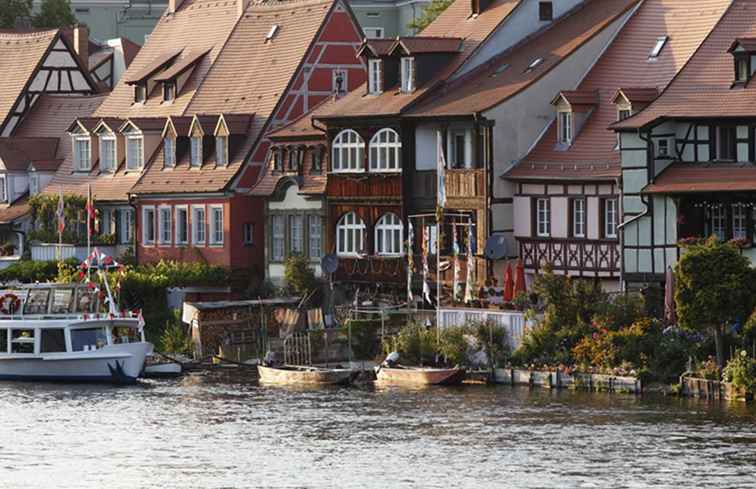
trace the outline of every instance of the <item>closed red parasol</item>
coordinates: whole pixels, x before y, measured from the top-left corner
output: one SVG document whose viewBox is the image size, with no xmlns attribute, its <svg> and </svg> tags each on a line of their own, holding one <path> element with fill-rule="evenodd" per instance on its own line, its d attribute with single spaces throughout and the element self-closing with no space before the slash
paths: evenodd
<svg viewBox="0 0 756 489">
<path fill-rule="evenodd" d="M 504 279 L 503 292 L 503 299 L 504 303 L 513 301 L 514 293 L 514 287 L 512 271 L 511 263 L 508 263 L 507 266 Z"/>
<path fill-rule="evenodd" d="M 524 268 L 522 261 L 518 260 L 516 268 L 516 272 L 514 288 L 515 297 L 520 293 L 524 293 L 527 291 L 526 288 Z"/>
</svg>

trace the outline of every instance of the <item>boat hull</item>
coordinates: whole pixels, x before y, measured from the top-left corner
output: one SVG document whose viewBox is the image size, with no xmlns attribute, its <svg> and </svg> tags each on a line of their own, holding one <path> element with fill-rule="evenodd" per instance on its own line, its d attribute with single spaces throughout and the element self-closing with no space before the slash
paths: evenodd
<svg viewBox="0 0 756 489">
<path fill-rule="evenodd" d="M 43 381 L 89 382 L 103 382 L 123 384 L 134 383 L 142 374 L 146 356 L 152 353 L 153 345 L 146 342 L 110 345 L 93 351 L 89 351 L 34 355 L 28 357 L 12 356 L 0 357 L 0 380 Z"/>
<path fill-rule="evenodd" d="M 456 385 L 462 383 L 465 377 L 465 370 L 458 368 L 446 369 L 424 368 L 391 368 L 381 367 L 376 374 L 377 381 L 381 383 L 397 385 L 429 386 L 430 385 Z"/>
<path fill-rule="evenodd" d="M 288 368 L 275 368 L 258 365 L 258 371 L 260 383 L 284 385 L 348 385 L 356 378 L 358 371 L 351 369 L 322 369 L 314 368 L 310 369 Z"/>
</svg>

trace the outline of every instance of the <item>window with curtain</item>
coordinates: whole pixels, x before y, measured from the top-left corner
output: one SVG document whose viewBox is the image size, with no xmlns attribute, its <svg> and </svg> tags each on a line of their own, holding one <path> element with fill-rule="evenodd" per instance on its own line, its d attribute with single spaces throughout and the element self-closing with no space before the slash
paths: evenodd
<svg viewBox="0 0 756 489">
<path fill-rule="evenodd" d="M 190 137 L 190 163 L 192 167 L 200 167 L 202 164 L 203 155 L 202 157 L 202 139 L 200 136 Z"/>
<path fill-rule="evenodd" d="M 185 207 L 176 207 L 176 217 L 175 215 L 176 222 L 175 224 L 176 244 L 183 245 L 188 243 L 188 220 L 189 222 L 188 209 Z"/>
<path fill-rule="evenodd" d="M 387 213 L 380 218 L 375 227 L 375 248 L 376 254 L 381 255 L 396 256 L 402 254 L 403 230 L 403 224 L 400 218 L 395 213 Z"/>
<path fill-rule="evenodd" d="M 211 209 L 211 244 L 216 245 L 223 245 L 224 241 L 224 233 L 223 210 L 223 206 L 213 206 Z"/>
<path fill-rule="evenodd" d="M 308 220 L 309 224 L 308 234 L 309 256 L 312 259 L 319 259 L 322 255 L 322 221 L 321 216 L 311 215 Z"/>
<path fill-rule="evenodd" d="M 285 216 L 281 215 L 273 215 L 271 218 L 272 236 L 271 243 L 271 252 L 273 261 L 283 261 L 285 257 Z"/>
<path fill-rule="evenodd" d="M 106 136 L 100 136 L 100 170 L 107 172 L 111 172 L 115 170 L 116 166 L 116 138 L 111 135 Z"/>
<path fill-rule="evenodd" d="M 164 160 L 164 166 L 170 168 L 175 166 L 176 162 L 176 140 L 171 137 L 166 137 L 163 142 Z"/>
<path fill-rule="evenodd" d="M 364 223 L 354 211 L 346 214 L 338 221 L 337 228 L 337 253 L 341 255 L 358 255 L 364 253 L 365 248 L 364 244 L 365 233 L 366 227 Z"/>
<path fill-rule="evenodd" d="M 141 135 L 129 135 L 127 138 L 127 157 L 126 166 L 127 170 L 138 170 L 143 168 L 143 139 Z"/>
<path fill-rule="evenodd" d="M 159 244 L 170 244 L 172 240 L 172 211 L 170 207 L 159 207 Z"/>
<path fill-rule="evenodd" d="M 194 206 L 192 209 L 192 240 L 194 245 L 204 245 L 206 241 L 206 210 L 204 206 Z"/>
<path fill-rule="evenodd" d="M 74 167 L 76 171 L 89 171 L 91 168 L 91 143 L 89 137 L 78 136 L 74 138 Z"/>
<path fill-rule="evenodd" d="M 332 146 L 332 159 L 334 172 L 360 171 L 364 171 L 364 151 L 365 147 L 364 140 L 355 130 L 347 129 L 342 131 L 334 138 Z"/>
<path fill-rule="evenodd" d="M 304 216 L 300 215 L 290 215 L 289 218 L 290 253 L 294 255 L 302 255 L 304 252 Z"/>
<path fill-rule="evenodd" d="M 221 166 L 224 166 L 228 164 L 228 136 L 216 136 L 216 163 Z"/>
<path fill-rule="evenodd" d="M 379 59 L 370 59 L 368 66 L 369 73 L 368 74 L 368 83 L 369 81 L 368 89 L 369 93 L 375 95 L 382 93 L 382 61 Z"/>
<path fill-rule="evenodd" d="M 384 128 L 379 131 L 371 138 L 369 147 L 370 151 L 369 163 L 371 171 L 393 171 L 401 169 L 401 141 L 397 132 L 389 128 Z"/>
<path fill-rule="evenodd" d="M 411 57 L 403 57 L 401 60 L 401 91 L 407 93 L 415 91 L 415 60 Z"/>
<path fill-rule="evenodd" d="M 586 203 L 585 199 L 574 199 L 572 202 L 572 236 L 581 238 L 585 237 L 586 231 Z"/>
<path fill-rule="evenodd" d="M 604 206 L 604 236 L 607 238 L 617 238 L 618 211 L 618 203 L 617 199 L 606 199 Z"/>
<path fill-rule="evenodd" d="M 537 200 L 536 214 L 537 234 L 540 237 L 550 237 L 550 202 L 548 198 L 541 198 Z"/>
</svg>

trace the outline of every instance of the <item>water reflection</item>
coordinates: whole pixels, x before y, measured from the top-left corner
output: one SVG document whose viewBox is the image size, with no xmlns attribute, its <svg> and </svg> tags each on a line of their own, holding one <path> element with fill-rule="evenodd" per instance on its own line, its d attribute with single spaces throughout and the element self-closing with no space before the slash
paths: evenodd
<svg viewBox="0 0 756 489">
<path fill-rule="evenodd" d="M 391 386 L 315 389 L 260 386 L 244 371 L 220 371 L 128 387 L 47 385 L 0 383 L 0 486 L 4 488 L 108 488 L 160 487 L 179 488 L 370 488 L 419 487 L 424 488 L 703 487 L 753 487 L 756 468 L 756 410 L 741 404 L 711 403 L 683 399 L 481 386 L 405 389 Z"/>
</svg>

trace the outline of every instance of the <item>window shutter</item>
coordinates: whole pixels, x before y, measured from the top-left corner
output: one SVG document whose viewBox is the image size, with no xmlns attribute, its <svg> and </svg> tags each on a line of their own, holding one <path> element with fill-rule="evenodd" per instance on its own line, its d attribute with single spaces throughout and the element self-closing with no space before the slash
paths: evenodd
<svg viewBox="0 0 756 489">
<path fill-rule="evenodd" d="M 606 199 L 602 198 L 599 201 L 599 234 L 600 238 L 606 238 L 606 232 L 605 228 L 606 222 Z"/>
</svg>

